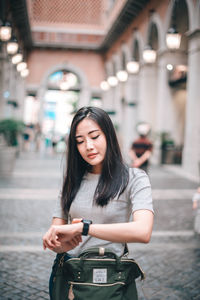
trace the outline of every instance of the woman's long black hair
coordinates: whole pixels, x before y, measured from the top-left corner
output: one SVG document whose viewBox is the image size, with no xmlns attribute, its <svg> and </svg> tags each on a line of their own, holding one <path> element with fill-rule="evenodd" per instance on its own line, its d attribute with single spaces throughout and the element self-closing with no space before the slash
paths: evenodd
<svg viewBox="0 0 200 300">
<path fill-rule="evenodd" d="M 90 170 L 90 166 L 81 156 L 77 148 L 76 137 L 75 139 L 77 126 L 83 119 L 88 118 L 92 120 L 98 124 L 105 135 L 107 143 L 107 147 L 105 156 L 102 167 L 102 171 L 99 180 L 95 193 L 94 198 L 96 205 L 103 206 L 107 205 L 110 200 L 117 196 L 121 195 L 125 189 L 128 183 L 129 175 L 127 167 L 124 165 L 119 145 L 117 139 L 114 127 L 110 118 L 104 110 L 94 107 L 81 107 L 75 115 L 72 122 L 68 141 L 67 162 L 67 169 L 63 184 L 61 200 L 62 208 L 64 211 L 69 212 L 70 207 L 79 189 L 83 177 L 86 171 Z"/>
</svg>

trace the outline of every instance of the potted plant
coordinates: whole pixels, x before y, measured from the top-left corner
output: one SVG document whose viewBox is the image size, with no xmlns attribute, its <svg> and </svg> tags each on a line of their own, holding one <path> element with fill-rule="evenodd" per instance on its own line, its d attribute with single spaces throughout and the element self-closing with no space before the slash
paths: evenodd
<svg viewBox="0 0 200 300">
<path fill-rule="evenodd" d="M 0 177 L 9 177 L 13 171 L 18 147 L 18 139 L 20 132 L 21 134 L 24 128 L 24 125 L 22 121 L 13 119 L 2 119 L 4 120 L 0 120 Z"/>
<path fill-rule="evenodd" d="M 161 135 L 161 152 L 162 150 L 161 157 L 161 163 L 166 164 L 173 164 L 174 162 L 174 149 L 175 145 L 174 144 L 174 140 L 171 138 L 169 133 L 167 132 L 162 132 Z"/>
</svg>

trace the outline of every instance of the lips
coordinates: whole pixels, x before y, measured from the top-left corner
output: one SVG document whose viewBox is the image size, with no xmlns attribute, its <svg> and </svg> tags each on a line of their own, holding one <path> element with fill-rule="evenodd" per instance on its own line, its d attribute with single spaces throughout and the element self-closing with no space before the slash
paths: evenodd
<svg viewBox="0 0 200 300">
<path fill-rule="evenodd" d="M 95 158 L 97 155 L 97 153 L 90 153 L 92 154 L 88 154 L 87 157 L 91 159 L 91 158 Z"/>
</svg>

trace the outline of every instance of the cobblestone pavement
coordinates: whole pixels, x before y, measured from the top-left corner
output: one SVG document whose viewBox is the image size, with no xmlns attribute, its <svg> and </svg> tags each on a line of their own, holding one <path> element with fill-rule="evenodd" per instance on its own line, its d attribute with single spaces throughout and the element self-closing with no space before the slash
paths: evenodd
<svg viewBox="0 0 200 300">
<path fill-rule="evenodd" d="M 13 176 L 8 179 L 0 180 L 0 300 L 16 300 L 29 299 L 36 300 L 49 299 L 48 292 L 48 278 L 53 260 L 55 255 L 49 251 L 42 251 L 42 235 L 49 227 L 55 199 L 58 195 L 62 176 L 62 156 L 43 156 L 33 153 L 24 153 L 18 158 Z M 137 281 L 140 300 L 200 300 L 200 238 L 193 234 L 193 223 L 194 215 L 191 208 L 191 198 L 198 184 L 172 172 L 168 167 L 159 168 L 151 167 L 150 176 L 152 185 L 155 211 L 155 223 L 151 242 L 147 245 L 137 244 L 129 244 L 129 249 L 147 275 L 145 282 Z"/>
</svg>

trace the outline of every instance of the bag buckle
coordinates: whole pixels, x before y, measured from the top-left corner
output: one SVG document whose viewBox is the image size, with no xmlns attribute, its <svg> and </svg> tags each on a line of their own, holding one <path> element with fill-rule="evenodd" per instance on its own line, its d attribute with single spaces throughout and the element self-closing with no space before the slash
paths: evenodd
<svg viewBox="0 0 200 300">
<path fill-rule="evenodd" d="M 105 248 L 101 247 L 99 247 L 99 254 L 100 256 L 104 256 L 105 252 Z"/>
</svg>

